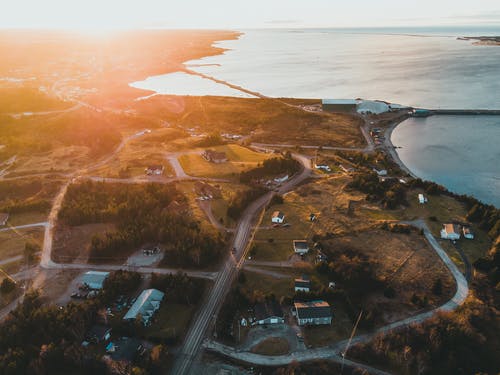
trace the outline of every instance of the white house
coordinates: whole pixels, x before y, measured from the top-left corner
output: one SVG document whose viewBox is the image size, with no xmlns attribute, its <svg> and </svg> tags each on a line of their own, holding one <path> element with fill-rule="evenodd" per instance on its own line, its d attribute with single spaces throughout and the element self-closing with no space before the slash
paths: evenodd
<svg viewBox="0 0 500 375">
<path fill-rule="evenodd" d="M 282 224 L 284 222 L 285 214 L 280 211 L 275 211 L 274 213 L 273 211 L 272 220 L 271 218 L 272 223 Z"/>
<path fill-rule="evenodd" d="M 162 165 L 152 165 L 145 168 L 145 173 L 148 175 L 162 175 L 164 171 L 164 166 Z"/>
<path fill-rule="evenodd" d="M 264 302 L 259 303 L 254 306 L 255 320 L 252 325 L 278 324 L 284 323 L 284 316 L 283 311 L 279 303 L 275 300 L 268 300 Z"/>
<path fill-rule="evenodd" d="M 468 227 L 463 227 L 462 230 L 464 237 L 468 239 L 474 239 L 474 235 L 470 228 Z"/>
<path fill-rule="evenodd" d="M 328 165 L 324 164 L 315 164 L 315 168 L 319 170 L 323 170 L 327 172 L 331 172 L 331 168 Z"/>
<path fill-rule="evenodd" d="M 300 326 L 307 325 L 316 325 L 331 324 L 332 318 L 332 311 L 330 306 L 327 302 L 320 300 L 315 301 L 305 302 L 295 302 L 294 306 L 296 313 L 298 323 Z"/>
<path fill-rule="evenodd" d="M 418 199 L 420 204 L 424 204 L 427 203 L 428 200 L 427 199 L 423 194 L 418 194 Z"/>
<path fill-rule="evenodd" d="M 310 285 L 311 283 L 309 279 L 306 275 L 304 275 L 300 278 L 298 278 L 294 280 L 294 289 L 297 293 L 297 291 L 310 292 Z"/>
<path fill-rule="evenodd" d="M 440 233 L 442 239 L 456 240 L 460 239 L 460 229 L 458 225 L 454 224 L 443 224 L 443 228 Z"/>
<path fill-rule="evenodd" d="M 279 184 L 284 182 L 288 180 L 289 179 L 289 175 L 287 175 L 289 174 L 285 175 L 274 178 L 274 182 Z"/>
<path fill-rule="evenodd" d="M 293 242 L 294 252 L 301 255 L 308 253 L 309 249 L 309 247 L 307 241 L 303 240 L 293 240 Z"/>
</svg>

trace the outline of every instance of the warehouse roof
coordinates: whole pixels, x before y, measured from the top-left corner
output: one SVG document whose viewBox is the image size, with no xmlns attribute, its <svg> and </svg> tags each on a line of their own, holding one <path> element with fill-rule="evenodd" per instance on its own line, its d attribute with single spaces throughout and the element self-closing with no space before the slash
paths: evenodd
<svg viewBox="0 0 500 375">
<path fill-rule="evenodd" d="M 148 322 L 156 310 L 158 310 L 163 299 L 164 293 L 156 289 L 147 289 L 142 292 L 123 318 L 125 320 L 131 320 L 135 319 L 140 314 L 144 322 Z"/>
<path fill-rule="evenodd" d="M 84 275 L 82 279 L 83 284 L 87 285 L 89 288 L 94 289 L 102 289 L 105 279 L 109 276 L 109 272 L 97 271 L 89 271 L 84 274 Z"/>
<path fill-rule="evenodd" d="M 358 101 L 355 99 L 322 99 L 322 104 L 328 104 L 347 105 L 354 105 L 358 104 Z"/>
</svg>

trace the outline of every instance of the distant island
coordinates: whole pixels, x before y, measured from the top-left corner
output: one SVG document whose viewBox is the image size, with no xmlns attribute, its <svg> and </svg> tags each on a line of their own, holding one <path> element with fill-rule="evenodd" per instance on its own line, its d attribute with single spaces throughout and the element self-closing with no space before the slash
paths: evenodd
<svg viewBox="0 0 500 375">
<path fill-rule="evenodd" d="M 479 36 L 477 37 L 460 37 L 456 39 L 460 40 L 473 41 L 472 45 L 495 45 L 500 46 L 500 36 Z"/>
</svg>

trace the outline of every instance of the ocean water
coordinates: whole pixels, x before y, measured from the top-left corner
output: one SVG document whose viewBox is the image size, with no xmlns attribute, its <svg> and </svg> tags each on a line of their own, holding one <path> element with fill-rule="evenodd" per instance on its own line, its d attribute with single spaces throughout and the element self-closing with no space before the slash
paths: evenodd
<svg viewBox="0 0 500 375">
<path fill-rule="evenodd" d="M 330 98 L 353 98 L 376 99 L 417 107 L 432 108 L 500 109 L 500 46 L 477 46 L 468 41 L 456 40 L 461 36 L 500 35 L 500 25 L 487 28 L 430 28 L 370 29 L 245 30 L 239 40 L 221 41 L 215 45 L 228 49 L 224 54 L 186 62 L 186 66 L 193 70 L 271 97 Z M 412 119 L 399 126 L 393 133 L 394 144 L 404 147 L 398 150 L 402 160 L 416 175 L 442 184 L 453 191 L 470 194 L 486 202 L 500 206 L 500 145 L 500 117 L 462 117 L 440 116 L 426 119 Z M 136 82 L 135 86 L 163 94 L 186 95 L 186 86 L 179 77 L 163 76 L 150 77 L 141 84 Z M 240 96 L 226 86 L 214 83 L 203 87 L 192 82 L 187 91 L 197 95 L 223 95 Z"/>
<path fill-rule="evenodd" d="M 391 139 L 394 145 L 402 148 L 396 149 L 402 162 L 414 173 L 421 178 L 434 181 L 447 187 L 454 192 L 471 195 L 484 202 L 500 207 L 500 116 L 434 116 L 426 118 L 411 118 L 398 125 L 392 134 Z"/>
</svg>

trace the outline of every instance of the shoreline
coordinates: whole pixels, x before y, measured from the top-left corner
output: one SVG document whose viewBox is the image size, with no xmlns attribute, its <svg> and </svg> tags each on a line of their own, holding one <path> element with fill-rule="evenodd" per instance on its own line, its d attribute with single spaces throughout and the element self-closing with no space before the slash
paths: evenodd
<svg viewBox="0 0 500 375">
<path fill-rule="evenodd" d="M 392 133 L 396 127 L 408 119 L 406 117 L 400 121 L 395 121 L 385 130 L 384 135 L 385 139 L 384 142 L 384 146 L 394 162 L 398 165 L 400 169 L 409 175 L 413 178 L 420 178 L 416 175 L 403 163 L 398 154 L 395 147 L 392 142 L 391 137 Z"/>
</svg>

